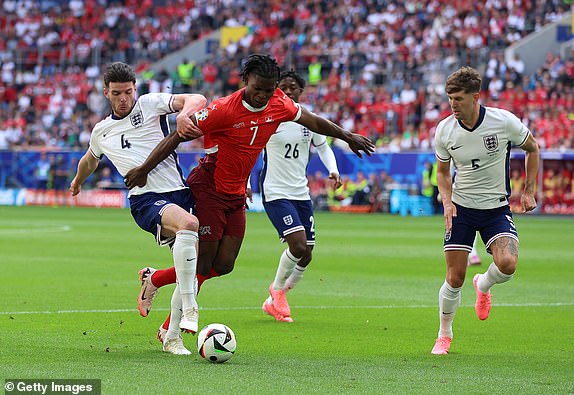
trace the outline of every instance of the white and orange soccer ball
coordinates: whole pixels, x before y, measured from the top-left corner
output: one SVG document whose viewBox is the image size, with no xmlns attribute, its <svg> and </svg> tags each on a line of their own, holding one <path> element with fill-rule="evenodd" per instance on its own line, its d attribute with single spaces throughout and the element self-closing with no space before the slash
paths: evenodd
<svg viewBox="0 0 574 395">
<path fill-rule="evenodd" d="M 197 348 L 200 355 L 207 360 L 214 363 L 222 363 L 228 360 L 233 356 L 236 349 L 236 340 L 234 332 L 230 328 L 223 324 L 213 323 L 202 328 L 197 337 Z"/>
</svg>

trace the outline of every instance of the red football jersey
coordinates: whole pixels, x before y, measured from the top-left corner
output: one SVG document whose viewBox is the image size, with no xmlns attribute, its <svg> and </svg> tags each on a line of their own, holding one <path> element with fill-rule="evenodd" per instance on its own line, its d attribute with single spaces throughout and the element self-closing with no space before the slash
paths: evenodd
<svg viewBox="0 0 574 395">
<path fill-rule="evenodd" d="M 216 191 L 229 194 L 238 195 L 245 194 L 247 180 L 258 156 L 270 138 L 276 131 L 280 123 L 298 120 L 301 114 L 301 107 L 277 88 L 265 108 L 259 109 L 252 107 L 243 100 L 244 88 L 231 95 L 215 100 L 206 108 L 201 110 L 195 114 L 198 126 L 204 134 L 204 144 L 207 154 L 217 153 L 216 169 L 214 175 Z"/>
</svg>

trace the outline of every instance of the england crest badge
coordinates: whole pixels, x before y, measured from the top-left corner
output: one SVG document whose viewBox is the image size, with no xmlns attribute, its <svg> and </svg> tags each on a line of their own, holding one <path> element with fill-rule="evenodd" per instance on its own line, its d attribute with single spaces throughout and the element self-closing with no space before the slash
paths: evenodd
<svg viewBox="0 0 574 395">
<path fill-rule="evenodd" d="M 139 127 L 143 125 L 143 115 L 141 111 L 140 112 L 130 115 L 130 120 L 133 127 Z"/>
<path fill-rule="evenodd" d="M 488 135 L 490 136 L 485 136 L 483 137 L 484 145 L 488 151 L 495 151 L 498 147 L 498 140 L 497 135 Z"/>
</svg>

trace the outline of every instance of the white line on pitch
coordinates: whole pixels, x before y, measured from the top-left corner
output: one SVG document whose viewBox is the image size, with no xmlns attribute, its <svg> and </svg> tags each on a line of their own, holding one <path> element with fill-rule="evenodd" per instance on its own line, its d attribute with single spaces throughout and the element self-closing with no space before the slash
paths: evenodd
<svg viewBox="0 0 574 395">
<path fill-rule="evenodd" d="M 17 228 L 12 229 L 7 227 L 5 228 L 0 228 L 0 234 L 19 234 L 40 233 L 45 233 L 66 232 L 71 231 L 72 227 L 68 225 L 64 225 L 51 227 L 44 227 L 40 224 L 35 227 Z"/>
<path fill-rule="evenodd" d="M 137 312 L 136 308 L 131 309 L 108 309 L 86 310 L 67 310 L 45 311 L 29 311 L 7 312 L 0 312 L 0 315 L 30 315 L 53 314 L 88 313 L 112 313 Z M 437 305 L 408 305 L 404 306 L 394 305 L 367 305 L 365 306 L 290 306 L 296 309 L 398 309 L 437 308 Z M 555 303 L 525 303 L 519 304 L 503 303 L 494 305 L 497 307 L 551 307 L 574 306 L 573 302 L 557 302 Z M 245 306 L 243 307 L 200 307 L 200 310 L 207 311 L 228 311 L 251 310 L 260 310 L 260 307 L 251 307 Z M 154 311 L 169 311 L 169 308 L 154 308 Z M 461 305 L 461 307 L 475 307 L 472 305 Z"/>
</svg>

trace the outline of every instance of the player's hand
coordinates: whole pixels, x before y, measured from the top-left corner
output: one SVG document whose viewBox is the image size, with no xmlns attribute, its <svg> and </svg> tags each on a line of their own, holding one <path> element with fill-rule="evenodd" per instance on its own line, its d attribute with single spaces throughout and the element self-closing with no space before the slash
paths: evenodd
<svg viewBox="0 0 574 395">
<path fill-rule="evenodd" d="M 180 112 L 176 118 L 176 131 L 180 137 L 186 140 L 193 140 L 204 135 L 196 124 L 192 121 L 193 113 L 191 116 Z"/>
<path fill-rule="evenodd" d="M 147 181 L 147 173 L 143 171 L 140 167 L 137 167 L 132 169 L 126 174 L 124 178 L 124 182 L 128 189 L 131 189 L 135 187 L 142 187 L 146 185 Z"/>
<path fill-rule="evenodd" d="M 369 156 L 375 151 L 375 147 L 371 140 L 363 136 L 356 133 L 351 133 L 349 139 L 348 144 L 350 148 L 358 157 L 362 158 L 362 155 L 360 151 L 362 151 Z"/>
<path fill-rule="evenodd" d="M 337 173 L 333 172 L 329 174 L 329 179 L 333 180 L 333 190 L 336 190 L 342 186 L 342 181 L 341 176 Z"/>
<path fill-rule="evenodd" d="M 79 184 L 76 180 L 76 178 L 74 178 L 71 182 L 69 189 L 69 190 L 72 194 L 72 196 L 75 196 L 79 194 L 81 190 L 81 184 Z"/>
<path fill-rule="evenodd" d="M 522 193 L 520 201 L 521 199 L 522 212 L 525 213 L 531 211 L 535 209 L 537 204 L 534 195 L 531 193 Z"/>
<path fill-rule="evenodd" d="M 452 229 L 452 218 L 457 216 L 457 212 L 456 207 L 451 201 L 451 203 L 443 204 L 444 211 L 445 231 L 446 233 L 450 233 Z"/>
<path fill-rule="evenodd" d="M 251 187 L 247 187 L 246 190 L 246 198 L 250 201 L 248 202 L 253 203 L 253 193 Z"/>
</svg>

